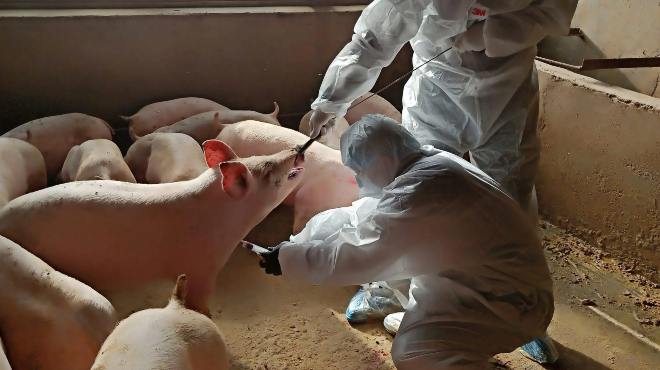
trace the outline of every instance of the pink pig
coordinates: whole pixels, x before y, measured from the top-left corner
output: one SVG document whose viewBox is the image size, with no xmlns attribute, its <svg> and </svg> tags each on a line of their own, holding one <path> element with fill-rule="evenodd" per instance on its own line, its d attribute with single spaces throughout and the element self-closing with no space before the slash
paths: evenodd
<svg viewBox="0 0 660 370">
<path fill-rule="evenodd" d="M 208 169 L 203 152 L 200 146 L 194 139 L 187 135 L 178 133 L 154 133 L 143 136 L 139 139 L 128 149 L 125 159 L 138 182 L 154 184 L 182 181 L 193 179 Z"/>
<path fill-rule="evenodd" d="M 113 131 L 107 122 L 95 117 L 80 113 L 70 113 L 61 115 L 42 118 L 31 121 L 13 129 L 3 135 L 5 137 L 10 137 L 26 141 L 35 146 L 42 154 L 46 162 L 48 177 L 54 177 L 60 171 L 71 148 L 91 139 L 105 139 L 112 140 Z"/>
<path fill-rule="evenodd" d="M 378 95 L 371 96 L 371 92 L 361 96 L 354 101 L 346 114 L 344 118 L 348 121 L 349 125 L 352 125 L 365 115 L 370 114 L 380 114 L 391 118 L 400 123 L 402 122 L 402 115 L 394 106 L 385 99 Z"/>
<path fill-rule="evenodd" d="M 47 180 L 46 167 L 44 159 L 42 155 L 37 148 L 32 145 L 21 140 L 12 138 L 0 137 L 0 208 L 13 199 L 19 196 L 32 191 L 38 190 L 46 186 Z"/>
<path fill-rule="evenodd" d="M 9 361 L 5 352 L 4 346 L 2 342 L 2 340 L 0 337 L 0 370 L 11 370 L 11 366 L 9 363 Z"/>
<path fill-rule="evenodd" d="M 0 281 L 2 285 L 0 292 L 0 331 L 7 356 L 14 369 L 52 369 L 85 370 L 89 369 L 100 347 L 117 322 L 115 310 L 108 300 L 88 286 L 55 270 L 39 258 L 5 237 L 0 236 Z"/>
<path fill-rule="evenodd" d="M 106 139 L 93 139 L 73 147 L 69 152 L 63 165 L 58 177 L 62 182 L 96 180 L 114 180 L 135 183 L 136 181 L 128 166 L 124 160 L 120 150 L 114 142 Z"/>
<path fill-rule="evenodd" d="M 315 141 L 305 153 L 305 162 L 306 174 L 303 180 L 286 200 L 285 204 L 294 206 L 294 219 L 293 232 L 298 233 L 305 225 L 309 219 L 318 213 L 328 209 L 347 206 L 351 205 L 358 197 L 358 189 L 354 172 L 342 164 L 340 152 Z M 246 121 L 230 125 L 223 126 L 218 138 L 231 146 L 239 156 L 265 155 L 276 153 L 281 150 L 305 143 L 309 138 L 301 133 L 290 129 L 255 121 Z"/>
<path fill-rule="evenodd" d="M 215 110 L 229 110 L 224 106 L 208 99 L 193 97 L 187 97 L 153 103 L 145 106 L 136 113 L 131 116 L 120 116 L 129 122 L 129 127 L 128 131 L 131 139 L 136 140 L 140 137 L 148 134 L 163 126 L 167 126 L 191 116 L 200 113 Z"/>
<path fill-rule="evenodd" d="M 198 114 L 185 119 L 169 126 L 159 128 L 154 132 L 167 133 L 183 133 L 192 137 L 200 143 L 209 138 L 215 137 L 220 132 L 222 125 L 231 124 L 238 122 L 249 120 L 254 120 L 280 126 L 277 116 L 279 113 L 279 106 L 275 103 L 275 109 L 272 113 L 266 114 L 253 111 L 239 110 L 212 111 Z"/>
<path fill-rule="evenodd" d="M 373 93 L 367 93 L 355 100 L 344 117 L 336 120 L 334 125 L 321 137 L 317 141 L 334 149 L 339 149 L 339 145 L 341 136 L 346 130 L 348 126 L 353 124 L 365 115 L 370 114 L 379 114 L 387 116 L 401 123 L 401 113 L 391 104 L 386 100 L 378 95 L 371 96 Z M 310 131 L 309 123 L 312 111 L 309 111 L 301 120 L 299 126 L 298 131 L 308 136 Z"/>
<path fill-rule="evenodd" d="M 318 142 L 327 146 L 333 149 L 339 150 L 340 146 L 340 138 L 343 133 L 348 129 L 349 125 L 348 121 L 343 118 L 337 118 L 334 123 L 326 133 L 317 139 L 317 143 Z M 299 126 L 298 131 L 308 136 L 310 132 L 310 121 L 311 115 L 313 111 L 309 111 L 301 120 Z"/>
<path fill-rule="evenodd" d="M 0 232 L 42 258 L 57 269 L 101 290 L 127 288 L 185 273 L 189 280 L 188 307 L 208 314 L 208 301 L 215 284 L 216 276 L 240 241 L 301 183 L 303 169 L 296 166 L 297 152 L 289 147 L 270 155 L 239 159 L 232 149 L 218 139 L 204 142 L 204 151 L 209 168 L 195 179 L 167 184 L 136 184 L 105 180 L 77 182 L 62 184 L 16 198 L 0 210 Z"/>
<path fill-rule="evenodd" d="M 185 308 L 186 294 L 186 276 L 181 274 L 177 281 L 168 305 L 161 309 L 149 309 L 137 312 L 120 322 L 104 343 L 91 370 L 122 370 L 126 369 L 139 370 L 165 369 L 172 370 L 229 370 L 228 352 L 222 335 L 213 321 L 200 313 Z"/>
</svg>

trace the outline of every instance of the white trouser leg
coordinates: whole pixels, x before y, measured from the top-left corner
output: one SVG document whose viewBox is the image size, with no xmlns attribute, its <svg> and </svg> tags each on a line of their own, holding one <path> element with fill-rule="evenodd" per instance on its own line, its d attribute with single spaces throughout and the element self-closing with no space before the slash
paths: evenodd
<svg viewBox="0 0 660 370">
<path fill-rule="evenodd" d="M 528 109 L 519 109 L 517 114 L 510 116 L 509 121 L 503 124 L 500 129 L 491 136 L 488 141 L 479 147 L 471 150 L 471 158 L 475 165 L 503 186 L 506 191 L 535 219 L 537 210 L 534 182 L 535 182 L 540 158 L 540 139 L 537 132 L 539 103 L 538 85 L 536 81 L 536 75 L 532 75 L 526 83 L 528 88 L 521 88 L 513 99 L 529 99 Z M 532 99 L 520 95 L 532 94 Z"/>
<path fill-rule="evenodd" d="M 455 322 L 435 322 L 412 325 L 406 325 L 405 315 L 392 347 L 392 358 L 398 370 L 444 370 L 448 369 L 473 370 L 481 370 L 489 368 L 488 361 L 495 354 L 511 351 L 530 340 L 530 336 L 523 335 L 505 330 L 499 327 L 482 324 Z"/>
</svg>

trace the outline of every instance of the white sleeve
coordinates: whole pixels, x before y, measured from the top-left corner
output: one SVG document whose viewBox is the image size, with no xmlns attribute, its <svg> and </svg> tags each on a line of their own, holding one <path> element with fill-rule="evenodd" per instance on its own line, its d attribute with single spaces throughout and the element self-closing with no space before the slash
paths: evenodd
<svg viewBox="0 0 660 370">
<path fill-rule="evenodd" d="M 422 21 L 422 12 L 429 0 L 410 1 L 406 0 L 374 0 L 362 13 L 355 26 L 353 38 L 339 53 L 330 65 L 325 75 L 317 98 L 311 105 L 312 109 L 320 110 L 326 113 L 333 113 L 340 117 L 344 116 L 347 110 L 355 99 L 371 90 L 377 80 L 382 69 L 391 63 L 405 43 L 414 37 L 418 30 Z"/>
<path fill-rule="evenodd" d="M 283 278 L 307 281 L 313 284 L 326 284 L 349 285 L 366 283 L 372 281 L 406 279 L 424 273 L 407 262 L 414 259 L 412 251 L 407 249 L 403 246 L 390 242 L 386 234 L 372 218 L 356 227 L 347 225 L 338 232 L 324 240 L 314 240 L 298 243 L 286 243 L 280 247 L 279 259 L 282 270 Z M 432 268 L 437 271 L 437 265 Z"/>
<path fill-rule="evenodd" d="M 518 11 L 494 15 L 486 19 L 484 27 L 484 40 L 486 48 L 486 54 L 490 57 L 501 57 L 511 55 L 534 46 L 548 35 L 567 35 L 577 4 L 577 0 L 534 0 L 527 8 Z"/>
<path fill-rule="evenodd" d="M 326 284 L 349 285 L 366 283 L 372 281 L 408 279 L 416 276 L 439 272 L 443 266 L 455 264 L 464 258 L 465 254 L 474 252 L 461 247 L 455 240 L 465 234 L 464 226 L 472 224 L 465 221 L 465 215 L 471 213 L 471 209 L 466 209 L 463 196 L 454 197 L 454 191 L 447 191 L 447 196 L 441 203 L 428 201 L 428 197 L 416 199 L 414 207 L 408 202 L 403 203 L 397 195 L 387 194 L 380 202 L 375 210 L 355 224 L 346 224 L 336 232 L 322 240 L 309 239 L 283 243 L 280 248 L 279 257 L 283 278 L 306 281 L 316 284 Z M 434 183 L 423 191 L 443 191 Z M 455 187 L 455 183 L 449 178 L 448 186 Z"/>
</svg>

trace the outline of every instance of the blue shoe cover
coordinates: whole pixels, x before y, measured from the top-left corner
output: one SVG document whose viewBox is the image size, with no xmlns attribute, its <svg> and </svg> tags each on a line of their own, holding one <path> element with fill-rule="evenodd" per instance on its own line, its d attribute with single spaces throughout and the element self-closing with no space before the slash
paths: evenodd
<svg viewBox="0 0 660 370">
<path fill-rule="evenodd" d="M 361 287 L 351 299 L 345 313 L 349 323 L 354 324 L 363 323 L 373 318 L 383 318 L 391 313 L 402 311 L 402 307 L 395 295 L 390 289 L 381 287 L 374 284 L 368 284 Z"/>
<path fill-rule="evenodd" d="M 557 361 L 559 357 L 559 354 L 554 345 L 551 338 L 547 335 L 543 337 L 537 338 L 519 348 L 522 354 L 536 362 L 542 364 L 551 364 Z"/>
</svg>

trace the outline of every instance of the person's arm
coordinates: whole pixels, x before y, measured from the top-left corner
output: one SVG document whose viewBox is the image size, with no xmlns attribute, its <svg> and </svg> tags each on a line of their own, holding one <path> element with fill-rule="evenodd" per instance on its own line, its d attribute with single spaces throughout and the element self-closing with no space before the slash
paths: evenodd
<svg viewBox="0 0 660 370">
<path fill-rule="evenodd" d="M 437 197 L 428 195 L 405 201 L 396 195 L 397 189 L 387 194 L 369 215 L 358 221 L 357 225 L 346 224 L 336 232 L 322 240 L 311 239 L 294 243 L 283 243 L 278 251 L 283 278 L 306 281 L 316 284 L 329 284 L 346 285 L 366 283 L 372 281 L 405 279 L 440 271 L 442 266 L 453 265 L 464 259 L 466 253 L 474 253 L 463 247 L 459 238 L 465 235 L 465 227 L 472 227 L 465 218 L 473 212 L 464 205 L 465 197 L 455 194 L 460 191 L 452 177 L 431 183 L 421 193 L 438 192 L 448 195 L 438 202 Z"/>
<path fill-rule="evenodd" d="M 311 105 L 312 109 L 342 117 L 355 99 L 371 90 L 383 68 L 389 65 L 406 42 L 413 38 L 419 29 L 422 19 L 422 12 L 428 1 L 375 0 L 363 12 L 356 24 L 352 40 L 343 48 L 330 65 L 325 75 L 317 98 Z"/>
<path fill-rule="evenodd" d="M 373 281 L 407 279 L 428 271 L 421 271 L 410 266 L 409 260 L 414 260 L 413 253 L 404 246 L 396 245 L 389 240 L 387 233 L 382 230 L 375 229 L 375 224 L 371 221 L 354 228 L 344 228 L 326 240 L 314 240 L 297 243 L 285 243 L 280 246 L 279 253 L 279 260 L 283 277 L 292 280 L 298 280 L 307 281 L 313 284 L 326 284 L 345 285 L 360 284 Z M 437 265 L 432 268 L 437 271 Z"/>
<path fill-rule="evenodd" d="M 490 57 L 500 57 L 512 55 L 535 45 L 548 35 L 567 35 L 577 4 L 577 0 L 534 0 L 527 8 L 518 11 L 490 16 L 485 22 L 483 32 L 486 55 Z"/>
</svg>

